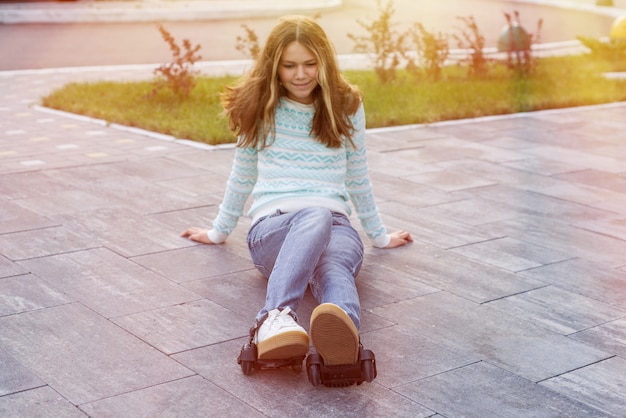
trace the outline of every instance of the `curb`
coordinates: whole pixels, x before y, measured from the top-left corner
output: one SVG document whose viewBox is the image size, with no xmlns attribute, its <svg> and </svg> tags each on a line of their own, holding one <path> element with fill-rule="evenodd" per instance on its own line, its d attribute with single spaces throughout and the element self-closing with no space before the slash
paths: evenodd
<svg viewBox="0 0 626 418">
<path fill-rule="evenodd" d="M 152 74 L 154 70 L 160 63 L 146 64 L 113 65 L 103 66 L 59 67 L 54 68 L 11 70 L 0 70 L 0 78 L 20 75 L 73 74 L 96 72 L 103 74 L 130 71 L 140 73 Z M 249 58 L 241 60 L 203 61 L 195 63 L 194 68 L 201 71 L 202 75 L 215 77 L 226 76 L 239 76 L 253 63 Z M 583 53 L 588 50 L 578 40 L 539 44 L 532 47 L 537 56 L 560 55 L 571 55 Z M 367 54 L 341 54 L 337 56 L 341 70 L 359 70 L 372 68 L 372 57 Z M 450 51 L 449 62 L 453 63 L 466 58 L 471 52 L 470 50 L 454 49 Z M 484 48 L 484 54 L 490 58 L 505 58 L 507 54 L 498 52 L 496 48 Z"/>
<path fill-rule="evenodd" d="M 609 17 L 618 17 L 626 14 L 626 2 L 619 2 L 619 6 L 598 6 L 594 4 L 581 4 L 580 1 L 564 0 L 505 0 L 510 3 L 532 4 L 540 6 L 546 6 L 568 10 L 581 11 Z"/>
</svg>

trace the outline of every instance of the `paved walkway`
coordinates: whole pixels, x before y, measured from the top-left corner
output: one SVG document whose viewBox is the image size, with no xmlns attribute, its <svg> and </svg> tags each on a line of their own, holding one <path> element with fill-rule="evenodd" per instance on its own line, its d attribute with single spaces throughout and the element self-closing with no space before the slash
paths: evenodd
<svg viewBox="0 0 626 418">
<path fill-rule="evenodd" d="M 30 1 L 22 2 L 17 1 L 0 4 L 0 21 L 8 23 L 27 22 L 128 22 L 163 21 L 214 20 L 270 16 L 277 16 L 288 13 L 324 11 L 341 5 L 343 0 L 166 0 L 76 0 L 60 2 L 46 2 Z"/>
<path fill-rule="evenodd" d="M 9 1 L 0 2 L 0 23 L 38 22 L 60 23 L 73 22 L 136 22 L 155 21 L 215 20 L 247 18 L 251 16 L 259 17 L 276 16 L 304 11 L 311 12 L 323 12 L 342 6 L 343 0 L 162 0 L 92 0 L 56 1 Z M 613 7 L 597 6 L 596 0 L 501 0 L 503 4 L 523 3 L 545 5 L 571 10 L 580 10 L 615 17 L 623 15 L 621 9 L 626 8 L 626 0 L 613 0 Z"/>
<path fill-rule="evenodd" d="M 408 228 L 417 240 L 407 247 L 388 251 L 368 247 L 365 265 L 359 277 L 364 345 L 376 352 L 379 375 L 373 383 L 342 389 L 313 388 L 303 372 L 269 371 L 243 376 L 235 360 L 256 311 L 263 304 L 265 283 L 250 263 L 244 241 L 248 223 L 245 219 L 224 246 L 198 246 L 178 236 L 189 224 L 206 225 L 215 214 L 230 167 L 233 149 L 201 147 L 47 112 L 32 106 L 41 96 L 71 80 L 108 77 L 121 80 L 142 75 L 130 68 L 127 72 L 88 73 L 46 72 L 0 74 L 0 416 L 15 417 L 373 416 L 380 417 L 626 417 L 626 123 L 626 103 L 368 132 L 370 169 L 381 212 L 389 229 Z M 305 328 L 314 303 L 309 294 L 298 312 Z"/>
<path fill-rule="evenodd" d="M 520 115 L 369 133 L 371 171 L 383 217 L 390 229 L 405 227 L 412 231 L 417 242 L 392 252 L 370 248 L 358 283 L 363 305 L 363 341 L 377 354 L 379 375 L 374 383 L 346 389 L 312 388 L 303 373 L 265 372 L 245 378 L 234 360 L 256 311 L 263 301 L 264 281 L 250 263 L 243 238 L 248 224 L 244 220 L 226 245 L 217 247 L 197 246 L 177 235 L 189 224 L 206 225 L 216 212 L 232 156 L 232 149 L 204 149 L 39 111 L 27 105 L 71 77 L 66 74 L 0 76 L 0 207 L 0 416 L 406 416 L 545 417 L 570 416 L 625 416 L 626 336 L 626 123 L 626 104 Z M 299 312 L 306 326 L 313 303 L 309 296 Z"/>
</svg>

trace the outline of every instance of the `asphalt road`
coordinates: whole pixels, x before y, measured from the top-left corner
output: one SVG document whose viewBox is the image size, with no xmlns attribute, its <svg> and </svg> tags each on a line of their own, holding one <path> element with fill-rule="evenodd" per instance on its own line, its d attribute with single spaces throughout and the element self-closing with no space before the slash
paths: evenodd
<svg viewBox="0 0 626 418">
<path fill-rule="evenodd" d="M 32 69 L 81 66 L 131 64 L 154 64 L 168 61 L 171 55 L 166 43 L 162 39 L 154 23 L 74 23 L 70 24 L 0 24 L 0 70 Z M 457 18 L 473 16 L 486 40 L 486 46 L 494 46 L 505 22 L 503 12 L 519 11 L 523 26 L 534 33 L 538 19 L 544 20 L 541 42 L 549 42 L 573 40 L 578 35 L 598 37 L 608 35 L 613 19 L 543 6 L 508 2 L 501 0 L 444 0 L 432 1 L 394 0 L 396 12 L 393 18 L 398 30 L 402 30 L 415 22 L 421 22 L 428 30 L 446 33 L 458 33 L 465 25 Z M 240 19 L 242 20 L 166 22 L 165 26 L 177 40 L 188 39 L 194 44 L 201 44 L 202 60 L 225 60 L 247 58 L 235 48 L 237 36 L 245 34 L 241 24 L 249 25 L 262 40 L 276 23 L 276 18 Z M 347 37 L 347 33 L 364 34 L 364 30 L 357 21 L 369 22 L 377 17 L 376 0 L 345 0 L 342 7 L 323 12 L 319 20 L 335 45 L 338 53 L 352 53 L 354 43 Z"/>
</svg>

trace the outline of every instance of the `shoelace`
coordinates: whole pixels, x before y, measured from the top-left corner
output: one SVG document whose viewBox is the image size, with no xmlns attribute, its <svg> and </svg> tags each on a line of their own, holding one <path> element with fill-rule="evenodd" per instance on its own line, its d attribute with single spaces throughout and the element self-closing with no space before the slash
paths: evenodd
<svg viewBox="0 0 626 418">
<path fill-rule="evenodd" d="M 293 318 L 291 318 L 289 314 L 292 310 L 288 307 L 277 313 L 274 311 L 270 312 L 266 321 L 270 321 L 268 324 L 271 329 L 275 326 L 279 326 L 280 327 L 293 324 Z"/>
</svg>

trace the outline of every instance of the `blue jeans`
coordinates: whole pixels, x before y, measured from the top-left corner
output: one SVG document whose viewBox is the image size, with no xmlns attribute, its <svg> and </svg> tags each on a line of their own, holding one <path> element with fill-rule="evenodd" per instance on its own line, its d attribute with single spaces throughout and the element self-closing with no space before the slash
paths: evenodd
<svg viewBox="0 0 626 418">
<path fill-rule="evenodd" d="M 289 307 L 295 312 L 309 285 L 313 295 L 319 303 L 333 303 L 345 310 L 359 330 L 360 323 L 360 304 L 355 282 L 356 277 L 361 267 L 364 253 L 363 244 L 359 235 L 346 216 L 321 207 L 313 207 L 290 213 L 278 213 L 259 219 L 249 230 L 247 240 L 252 260 L 256 267 L 268 280 L 265 305 L 257 315 L 257 321 L 266 313 L 273 309 Z"/>
</svg>

